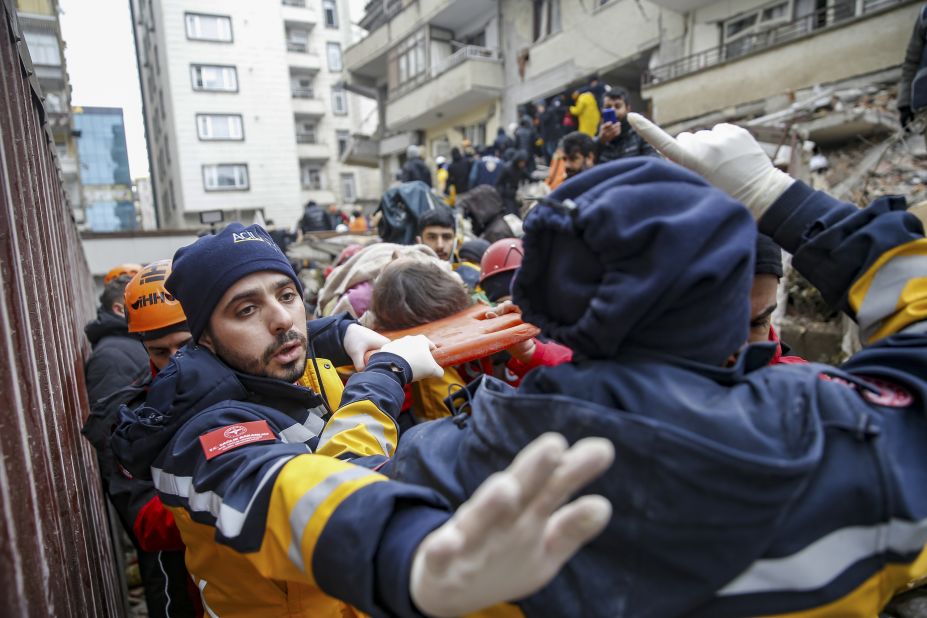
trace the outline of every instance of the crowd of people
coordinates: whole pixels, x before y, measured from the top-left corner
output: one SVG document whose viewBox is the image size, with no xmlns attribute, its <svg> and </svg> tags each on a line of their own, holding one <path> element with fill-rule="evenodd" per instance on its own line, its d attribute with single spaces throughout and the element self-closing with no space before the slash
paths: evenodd
<svg viewBox="0 0 927 618">
<path fill-rule="evenodd" d="M 97 450 L 104 488 L 139 556 L 150 616 L 456 616 L 752 616 L 756 615 L 875 616 L 890 602 L 898 613 L 924 599 L 916 585 L 927 577 L 927 366 L 927 241 L 921 220 L 906 211 L 904 197 L 881 197 L 863 209 L 837 200 L 776 168 L 748 131 L 730 124 L 672 137 L 631 109 L 626 94 L 593 81 L 572 101 L 534 110 L 477 157 L 468 143 L 455 148 L 438 178 L 443 194 L 431 192 L 433 176 L 416 148 L 409 150 L 401 185 L 383 197 L 379 243 L 346 247 L 315 297 L 309 299 L 278 235 L 262 226 L 233 223 L 154 263 L 118 265 L 107 275 L 97 319 L 86 328 L 94 349 L 85 371 L 92 410 L 83 432 Z M 782 248 L 827 302 L 857 321 L 865 348 L 838 367 L 812 363 L 790 353 L 770 323 L 783 273 Z M 489 356 L 442 367 L 435 359 L 444 341 L 397 333 L 476 311 L 481 321 L 517 314 L 541 331 Z M 303 232 L 331 230 L 350 223 L 310 202 L 300 223 Z M 519 191 L 536 166 L 550 163 L 549 194 L 526 196 Z M 908 121 L 923 122 L 927 105 L 917 104 Z"/>
</svg>

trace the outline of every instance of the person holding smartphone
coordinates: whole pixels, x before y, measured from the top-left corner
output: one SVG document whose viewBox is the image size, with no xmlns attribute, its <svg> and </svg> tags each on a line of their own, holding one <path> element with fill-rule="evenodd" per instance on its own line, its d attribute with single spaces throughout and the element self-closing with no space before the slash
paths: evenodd
<svg viewBox="0 0 927 618">
<path fill-rule="evenodd" d="M 602 122 L 596 141 L 596 160 L 598 164 L 633 156 L 657 156 L 655 150 L 637 134 L 627 121 L 627 113 L 632 111 L 628 98 L 628 92 L 620 87 L 614 87 L 605 94 L 602 112 Z"/>
</svg>

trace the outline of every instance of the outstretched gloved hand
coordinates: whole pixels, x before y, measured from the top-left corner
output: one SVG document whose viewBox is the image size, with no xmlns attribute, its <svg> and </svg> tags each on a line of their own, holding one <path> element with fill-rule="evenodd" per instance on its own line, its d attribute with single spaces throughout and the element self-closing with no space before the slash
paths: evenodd
<svg viewBox="0 0 927 618">
<path fill-rule="evenodd" d="M 424 538 L 413 559 L 410 585 L 412 598 L 419 610 L 433 616 L 452 616 L 465 614 L 502 602 L 527 596 L 547 584 L 580 547 L 602 532 L 611 517 L 611 505 L 606 498 L 596 495 L 585 496 L 564 505 L 568 498 L 609 468 L 614 458 L 614 446 L 604 438 L 586 438 L 569 448 L 561 435 L 553 433 L 541 436 L 526 447 L 506 470 L 489 477 L 449 521 Z"/>
<path fill-rule="evenodd" d="M 769 157 L 746 129 L 730 124 L 718 124 L 709 131 L 705 130 L 694 133 L 684 132 L 674 138 L 638 113 L 628 113 L 628 120 L 637 133 L 667 158 L 701 175 L 708 181 L 745 205 L 757 220 L 790 187 L 794 179 L 774 167 Z"/>
<path fill-rule="evenodd" d="M 362 371 L 366 365 L 365 357 L 368 352 L 375 351 L 388 344 L 390 340 L 370 329 L 355 323 L 348 326 L 343 342 L 343 346 L 345 351 L 352 360 L 354 366 L 357 371 Z"/>
<path fill-rule="evenodd" d="M 392 353 L 401 357 L 410 365 L 413 375 L 412 382 L 431 377 L 441 378 L 444 374 L 444 369 L 433 359 L 432 350 L 436 347 L 425 335 L 415 335 L 402 337 L 383 345 L 380 351 Z"/>
</svg>

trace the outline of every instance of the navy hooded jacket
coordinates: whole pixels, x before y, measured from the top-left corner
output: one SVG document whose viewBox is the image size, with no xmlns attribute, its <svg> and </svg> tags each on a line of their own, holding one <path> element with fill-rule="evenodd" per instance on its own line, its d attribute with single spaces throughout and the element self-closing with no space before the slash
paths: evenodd
<svg viewBox="0 0 927 618">
<path fill-rule="evenodd" d="M 927 335 L 927 244 L 920 221 L 904 211 L 904 199 L 883 197 L 862 211 L 796 182 L 760 221 L 760 229 L 795 256 L 793 264 L 834 304 L 851 313 L 870 345 L 839 368 L 822 365 L 765 366 L 773 351 L 767 343 L 746 348 L 733 368 L 721 368 L 725 357 L 746 340 L 746 301 L 752 269 L 753 228 L 730 200 L 681 169 L 656 159 L 633 159 L 606 165 L 578 176 L 552 194 L 555 205 L 539 205 L 526 222 L 525 262 L 514 283 L 515 302 L 549 335 L 576 350 L 573 363 L 533 370 L 516 391 L 487 377 L 471 396 L 470 413 L 418 426 L 406 433 L 385 471 L 393 478 L 428 485 L 458 505 L 491 473 L 505 466 L 527 442 L 547 431 L 561 431 L 571 442 L 587 436 L 608 436 L 616 446 L 615 466 L 587 489 L 610 498 L 615 512 L 605 532 L 580 551 L 545 589 L 518 603 L 528 616 L 626 616 L 630 617 L 794 615 L 872 616 L 908 581 L 927 574 Z"/>
</svg>

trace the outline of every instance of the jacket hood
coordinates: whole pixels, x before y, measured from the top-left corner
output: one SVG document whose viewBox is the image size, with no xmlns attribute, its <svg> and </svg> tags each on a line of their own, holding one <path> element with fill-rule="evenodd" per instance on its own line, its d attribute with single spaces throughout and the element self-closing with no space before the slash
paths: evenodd
<svg viewBox="0 0 927 618">
<path fill-rule="evenodd" d="M 192 416 L 214 404 L 226 400 L 239 400 L 247 397 L 247 391 L 235 372 L 202 346 L 188 346 L 179 351 L 153 381 L 144 404 L 133 410 L 123 405 L 119 414 L 119 423 L 112 437 L 112 448 L 118 460 L 136 478 L 149 479 L 151 465 L 181 426 Z"/>
<path fill-rule="evenodd" d="M 85 334 L 93 347 L 103 338 L 109 336 L 119 336 L 130 337 L 127 327 L 127 321 L 122 317 L 100 307 L 97 311 L 97 318 L 89 323 L 85 327 Z"/>
<path fill-rule="evenodd" d="M 615 358 L 620 352 L 633 349 L 648 350 L 719 366 L 746 341 L 749 321 L 749 291 L 752 284 L 756 224 L 743 206 L 683 167 L 648 156 L 617 161 L 593 168 L 567 181 L 531 212 L 524 224 L 524 262 L 513 283 L 514 300 L 527 322 L 537 325 L 547 335 L 587 358 Z"/>
</svg>

